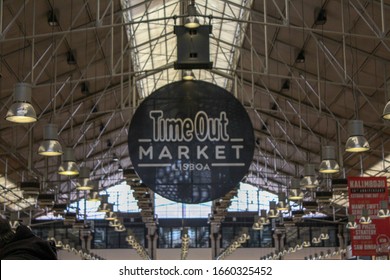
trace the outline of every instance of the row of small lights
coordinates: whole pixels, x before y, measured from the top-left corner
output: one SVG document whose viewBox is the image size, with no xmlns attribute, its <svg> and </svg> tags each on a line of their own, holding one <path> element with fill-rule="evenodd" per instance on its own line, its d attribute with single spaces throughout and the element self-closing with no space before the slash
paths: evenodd
<svg viewBox="0 0 390 280">
<path fill-rule="evenodd" d="M 319 255 L 316 252 L 313 257 L 313 255 L 311 255 L 304 257 L 304 260 L 321 260 L 331 258 L 335 256 L 344 254 L 348 251 L 345 249 L 338 249 L 332 252 L 329 249 L 325 254 L 322 250 Z"/>
<path fill-rule="evenodd" d="M 145 260 L 149 260 L 151 259 L 146 250 L 136 239 L 133 235 L 129 234 L 126 238 L 126 240 L 130 246 L 134 249 L 141 258 Z"/>
<path fill-rule="evenodd" d="M 297 244 L 296 246 L 288 248 L 276 253 L 273 253 L 269 256 L 262 258 L 265 259 L 270 259 L 271 256 L 272 258 L 273 259 L 278 259 L 288 254 L 295 253 L 295 252 L 304 249 L 302 248 L 307 248 L 311 246 L 311 243 L 308 241 L 304 241 L 300 244 Z M 318 236 L 320 237 L 313 237 L 312 239 L 312 243 L 314 244 L 318 244 L 322 242 L 322 241 L 329 240 L 329 235 L 326 233 L 322 233 Z"/>
<path fill-rule="evenodd" d="M 250 237 L 248 233 L 242 233 L 240 236 L 233 240 L 233 242 L 215 259 L 220 260 L 221 260 L 232 254 L 234 252 L 240 247 L 241 247 L 243 243 L 244 243 L 251 238 Z"/>
<path fill-rule="evenodd" d="M 301 243 L 303 244 L 298 244 L 294 247 L 290 247 L 279 252 L 273 252 L 265 256 L 260 258 L 260 260 L 278 260 L 282 257 L 295 252 L 301 250 L 305 247 L 308 247 L 311 245 L 308 242 L 309 246 L 307 246 L 305 242 Z M 319 255 L 314 253 L 314 258 L 311 254 L 309 257 L 304 257 L 305 260 L 318 260 L 323 259 L 330 258 L 334 256 L 346 253 L 346 249 L 338 249 L 332 252 L 329 249 L 325 254 L 322 250 Z"/>
<path fill-rule="evenodd" d="M 64 243 L 60 240 L 58 240 L 54 237 L 50 237 L 49 236 L 48 241 L 53 241 L 55 244 L 56 248 L 66 250 L 64 251 L 72 252 L 77 255 L 79 255 L 82 259 L 87 260 L 103 260 L 105 259 L 101 257 L 96 255 L 97 254 L 90 253 L 84 250 L 80 249 L 79 250 L 74 247 L 71 247 L 68 243 Z"/>
<path fill-rule="evenodd" d="M 190 239 L 187 232 L 183 232 L 181 239 L 182 243 L 181 248 L 181 260 L 186 260 L 188 255 Z"/>
</svg>

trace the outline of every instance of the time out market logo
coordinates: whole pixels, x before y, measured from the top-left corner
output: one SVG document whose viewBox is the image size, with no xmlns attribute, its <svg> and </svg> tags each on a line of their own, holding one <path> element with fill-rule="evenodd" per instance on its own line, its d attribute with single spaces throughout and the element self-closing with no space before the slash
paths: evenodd
<svg viewBox="0 0 390 280">
<path fill-rule="evenodd" d="M 252 124 L 243 106 L 227 91 L 213 84 L 200 81 L 181 81 L 167 85 L 154 92 L 142 102 L 136 111 L 131 122 L 128 136 L 129 154 L 135 170 L 145 184 L 159 194 L 173 201 L 188 203 L 198 203 L 212 200 L 221 197 L 237 185 L 246 173 L 252 160 L 254 147 L 254 140 Z"/>
</svg>

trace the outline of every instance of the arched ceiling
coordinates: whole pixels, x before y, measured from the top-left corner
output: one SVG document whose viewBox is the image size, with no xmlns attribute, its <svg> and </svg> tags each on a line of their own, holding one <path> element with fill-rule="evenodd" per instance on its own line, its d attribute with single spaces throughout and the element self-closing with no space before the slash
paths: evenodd
<svg viewBox="0 0 390 280">
<path fill-rule="evenodd" d="M 320 164 L 322 145 L 334 145 L 342 171 L 333 179 L 354 175 L 389 176 L 390 124 L 381 118 L 383 109 L 390 96 L 388 85 L 390 55 L 389 20 L 390 1 L 335 0 L 276 0 L 270 1 L 224 0 L 214 1 L 198 0 L 194 3 L 202 21 L 213 26 L 210 38 L 210 59 L 213 63 L 213 69 L 195 71 L 196 79 L 208 81 L 228 89 L 242 102 L 250 116 L 257 140 L 257 147 L 246 181 L 275 193 L 286 190 L 292 177 L 301 177 L 305 163 Z M 124 179 L 117 167 L 131 168 L 127 147 L 127 132 L 132 114 L 139 103 L 154 90 L 168 83 L 181 79 L 181 72 L 172 68 L 176 57 L 176 40 L 172 26 L 180 23 L 190 1 L 158 0 L 143 1 L 109 0 L 92 1 L 26 0 L 4 0 L 1 9 L 0 45 L 1 61 L 0 95 L 1 116 L 5 115 L 11 104 L 14 85 L 19 82 L 32 83 L 32 103 L 39 119 L 35 124 L 17 125 L 0 118 L 1 179 L 0 202 L 12 211 L 33 207 L 23 197 L 18 187 L 18 181 L 39 180 L 43 191 L 56 192 L 61 201 L 73 201 L 77 199 L 74 179 L 57 175 L 60 158 L 45 158 L 37 154 L 38 145 L 42 141 L 44 124 L 52 123 L 58 124 L 59 139 L 63 146 L 72 147 L 78 164 L 92 169 L 92 178 L 100 180 L 102 189 Z M 348 120 L 359 119 L 364 122 L 365 135 L 372 149 L 360 155 L 344 152 Z M 48 13 L 51 9 L 57 13 L 58 25 L 48 25 Z M 315 21 L 318 9 L 325 10 L 326 19 Z M 318 175 L 322 181 L 322 188 L 328 188 L 329 177 Z M 304 52 L 305 62 L 297 62 L 296 58 L 300 51 Z M 70 50 L 75 56 L 75 61 L 69 64 L 68 57 Z M 348 202 L 341 198 L 336 205 L 343 207 Z"/>
</svg>

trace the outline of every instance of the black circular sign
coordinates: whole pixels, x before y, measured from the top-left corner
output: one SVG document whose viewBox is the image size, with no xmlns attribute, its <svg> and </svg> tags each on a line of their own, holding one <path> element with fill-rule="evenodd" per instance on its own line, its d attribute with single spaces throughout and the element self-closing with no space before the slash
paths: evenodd
<svg viewBox="0 0 390 280">
<path fill-rule="evenodd" d="M 129 155 L 135 170 L 143 182 L 155 192 L 170 200 L 185 203 L 199 203 L 213 200 L 222 197 L 238 184 L 247 172 L 253 158 L 254 144 L 254 137 L 252 124 L 243 106 L 234 96 L 224 89 L 208 82 L 200 81 L 179 81 L 167 85 L 155 91 L 143 101 L 137 109 L 131 121 L 128 137 Z"/>
</svg>

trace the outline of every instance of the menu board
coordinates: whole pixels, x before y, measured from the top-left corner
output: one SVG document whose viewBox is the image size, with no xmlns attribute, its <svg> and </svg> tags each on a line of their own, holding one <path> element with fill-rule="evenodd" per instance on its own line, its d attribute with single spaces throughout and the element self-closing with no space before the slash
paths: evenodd
<svg viewBox="0 0 390 280">
<path fill-rule="evenodd" d="M 348 177 L 349 210 L 349 214 L 355 216 L 358 228 L 350 231 L 352 250 L 352 254 L 355 256 L 374 256 L 383 253 L 383 248 L 388 246 L 390 242 L 390 218 L 379 218 L 377 215 L 380 208 L 380 201 L 388 200 L 389 198 L 386 177 Z M 363 209 L 366 209 L 372 221 L 370 224 L 363 224 L 359 223 L 359 220 L 362 216 Z"/>
</svg>

